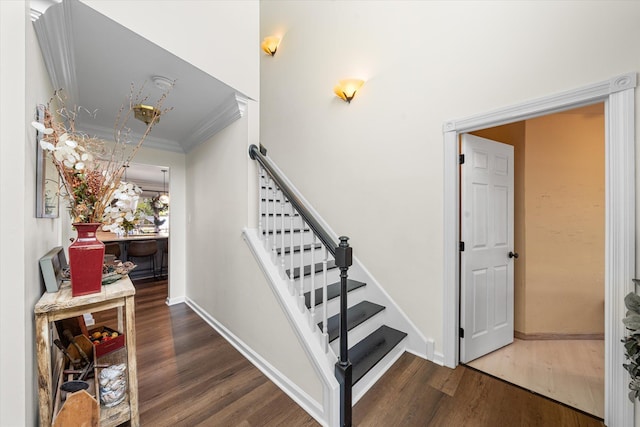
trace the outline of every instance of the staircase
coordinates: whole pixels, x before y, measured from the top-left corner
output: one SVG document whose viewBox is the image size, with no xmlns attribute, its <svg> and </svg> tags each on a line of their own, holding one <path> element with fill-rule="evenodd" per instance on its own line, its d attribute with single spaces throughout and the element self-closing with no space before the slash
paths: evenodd
<svg viewBox="0 0 640 427">
<path fill-rule="evenodd" d="M 257 230 L 245 230 L 245 237 L 280 299 L 281 304 L 320 371 L 328 375 L 335 363 L 335 379 L 327 378 L 328 402 L 324 402 L 326 425 L 351 425 L 352 394 L 358 400 L 406 349 L 418 354 L 425 354 L 426 342 L 413 325 L 359 263 L 352 266 L 351 250 L 346 237 L 340 237 L 340 243 L 336 242 L 335 234 L 328 229 L 266 155 L 266 150 L 251 146 L 249 155 L 260 164 L 258 181 L 259 197 L 259 225 Z M 340 384 L 340 416 L 338 422 L 336 415 L 337 388 L 334 379 Z"/>
</svg>

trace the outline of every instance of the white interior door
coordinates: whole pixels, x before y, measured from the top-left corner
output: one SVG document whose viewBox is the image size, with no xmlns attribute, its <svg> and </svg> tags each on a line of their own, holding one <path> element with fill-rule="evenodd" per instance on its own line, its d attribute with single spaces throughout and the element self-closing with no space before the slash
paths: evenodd
<svg viewBox="0 0 640 427">
<path fill-rule="evenodd" d="M 461 255 L 460 361 L 468 362 L 513 342 L 514 282 L 514 261 L 517 256 L 513 247 L 514 211 L 514 159 L 512 146 L 467 134 L 462 134 L 462 153 L 465 159 L 461 167 L 461 240 L 465 243 Z"/>
</svg>

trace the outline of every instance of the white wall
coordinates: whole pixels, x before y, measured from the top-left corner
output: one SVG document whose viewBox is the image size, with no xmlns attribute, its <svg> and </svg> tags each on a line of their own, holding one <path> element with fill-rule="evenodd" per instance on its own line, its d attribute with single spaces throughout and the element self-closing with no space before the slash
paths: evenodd
<svg viewBox="0 0 640 427">
<path fill-rule="evenodd" d="M 44 291 L 37 260 L 53 247 L 60 244 L 60 219 L 35 219 L 36 153 L 36 134 L 30 123 L 35 117 L 35 104 L 47 102 L 53 93 L 29 16 L 29 2 L 0 2 L 0 66 L 2 70 L 0 81 L 1 104 L 0 111 L 0 218 L 0 326 L 0 345 L 0 426 L 35 425 L 38 411 L 33 307 Z"/>
<path fill-rule="evenodd" d="M 248 222 L 247 206 L 248 168 L 254 166 L 248 164 L 248 118 L 245 116 L 187 155 L 188 243 L 188 253 L 187 296 L 286 376 L 318 401 L 322 403 L 322 389 L 313 369 L 296 339 L 261 270 L 242 237 L 241 232 Z"/>
<path fill-rule="evenodd" d="M 443 122 L 605 80 L 616 75 L 640 69 L 640 45 L 629 42 L 640 38 L 640 2 L 521 2 L 305 1 L 266 1 L 261 3 L 261 37 L 280 31 L 286 32 L 276 56 L 261 58 L 261 142 L 268 148 L 270 155 L 336 231 L 348 235 L 358 257 L 426 335 L 436 340 L 436 351 L 442 351 L 442 290 L 453 283 L 442 283 Z M 331 93 L 338 79 L 355 76 L 368 80 L 349 106 Z"/>
<path fill-rule="evenodd" d="M 13 349 L 27 350 L 26 331 L 29 327 L 18 319 L 25 319 L 28 309 L 24 300 L 26 291 L 25 282 L 25 203 L 21 193 L 27 185 L 21 182 L 25 176 L 26 150 L 23 146 L 26 140 L 25 117 L 26 101 L 24 97 L 26 82 L 26 31 L 25 4 L 4 1 L 0 6 L 0 61 L 3 71 L 0 75 L 0 90 L 2 94 L 0 101 L 0 192 L 3 196 L 0 200 L 0 232 L 3 242 L 0 246 L 0 328 L 5 338 L 0 343 L 0 424 L 7 424 L 15 420 L 19 423 L 25 423 L 26 376 L 28 360 Z M 15 33 L 10 43 L 8 35 Z"/>
</svg>

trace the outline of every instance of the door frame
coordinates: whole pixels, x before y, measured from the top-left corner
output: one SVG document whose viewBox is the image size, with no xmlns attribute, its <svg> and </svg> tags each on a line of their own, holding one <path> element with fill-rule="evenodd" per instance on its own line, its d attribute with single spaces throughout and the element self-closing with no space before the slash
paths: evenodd
<svg viewBox="0 0 640 427">
<path fill-rule="evenodd" d="M 453 368 L 459 364 L 459 331 L 460 267 L 458 245 L 460 240 L 459 229 L 460 186 L 458 168 L 458 142 L 460 134 L 543 116 L 600 102 L 605 102 L 605 386 L 605 423 L 612 426 L 633 425 L 634 405 L 627 397 L 628 376 L 622 365 L 624 359 L 624 349 L 620 342 L 626 333 L 621 319 L 625 316 L 624 295 L 635 289 L 632 280 L 635 276 L 635 222 L 636 216 L 635 195 L 635 90 L 637 79 L 635 72 L 614 77 L 608 80 L 549 96 L 521 103 L 490 112 L 445 122 L 443 126 L 444 139 L 443 232 L 443 349 L 442 360 L 445 366 Z"/>
</svg>

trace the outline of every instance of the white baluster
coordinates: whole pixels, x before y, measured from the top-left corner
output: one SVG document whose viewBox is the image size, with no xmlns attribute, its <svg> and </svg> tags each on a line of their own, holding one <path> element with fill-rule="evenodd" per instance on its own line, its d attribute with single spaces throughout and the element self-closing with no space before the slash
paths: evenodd
<svg viewBox="0 0 640 427">
<path fill-rule="evenodd" d="M 323 244 L 323 251 L 324 249 L 322 265 L 323 263 L 323 282 L 322 286 L 323 290 L 322 292 L 323 296 L 323 311 L 322 316 L 323 332 L 322 330 L 324 349 L 326 353 L 329 348 L 328 325 L 327 304 L 328 306 L 327 291 L 327 273 L 328 253 L 327 249 Z"/>
<path fill-rule="evenodd" d="M 281 209 L 280 213 L 281 217 L 281 236 L 280 259 L 280 273 L 282 278 L 285 279 L 285 229 L 286 231 L 285 224 L 285 197 L 283 192 L 281 190 Z M 274 222 L 276 217 L 274 212 Z"/>
<path fill-rule="evenodd" d="M 310 283 L 310 326 L 313 331 L 315 331 L 316 324 L 315 319 L 315 268 L 312 268 L 311 272 Z M 313 234 L 310 257 L 311 259 L 311 265 L 314 266 L 315 264 L 315 254 L 316 236 L 317 235 Z"/>
<path fill-rule="evenodd" d="M 268 214 L 269 216 L 269 204 L 268 202 L 269 188 L 271 181 L 271 179 L 268 175 L 265 183 L 265 187 L 264 200 L 267 216 L 265 220 L 265 224 L 264 237 L 265 237 L 264 244 L 267 251 L 269 250 L 269 219 Z"/>
<path fill-rule="evenodd" d="M 294 268 L 294 222 L 293 219 L 290 223 L 290 269 L 289 288 L 291 295 L 295 295 L 295 291 Z M 292 206 L 292 217 L 294 212 L 293 205 Z"/>
<path fill-rule="evenodd" d="M 263 230 L 263 217 L 262 194 L 262 186 L 263 176 L 264 172 L 262 167 L 259 165 L 258 184 L 258 204 L 259 208 L 258 223 L 258 231 L 259 239 L 262 240 L 264 239 Z"/>
<path fill-rule="evenodd" d="M 276 204 L 277 194 L 279 190 L 276 184 L 275 186 L 274 184 L 272 198 L 273 196 L 273 236 L 271 253 L 272 257 L 272 262 L 275 264 L 277 260 L 277 252 L 276 247 L 277 235 L 276 212 Z"/>
<path fill-rule="evenodd" d="M 301 222 L 300 237 L 300 275 L 299 292 L 298 299 L 299 303 L 299 307 L 302 313 L 304 313 L 305 306 L 304 301 L 304 276 L 305 278 L 304 271 L 304 234 L 305 222 L 303 221 Z M 312 271 L 314 266 L 311 266 Z"/>
</svg>

